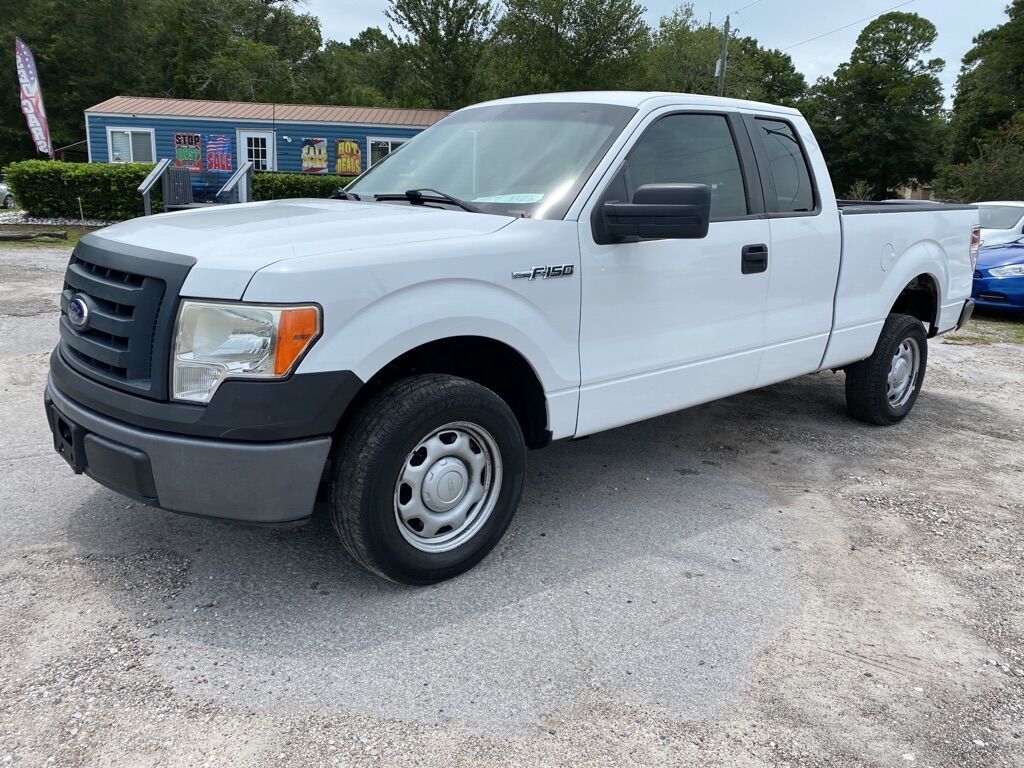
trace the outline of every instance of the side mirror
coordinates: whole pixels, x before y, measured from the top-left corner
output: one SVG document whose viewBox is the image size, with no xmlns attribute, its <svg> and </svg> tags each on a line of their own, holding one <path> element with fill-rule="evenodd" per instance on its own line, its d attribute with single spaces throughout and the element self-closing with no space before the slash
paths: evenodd
<svg viewBox="0 0 1024 768">
<path fill-rule="evenodd" d="M 650 184 L 639 187 L 634 193 L 632 203 L 607 202 L 602 205 L 602 215 L 607 242 L 644 239 L 700 239 L 707 236 L 710 222 L 711 202 L 711 190 L 709 186 L 700 184 Z"/>
</svg>

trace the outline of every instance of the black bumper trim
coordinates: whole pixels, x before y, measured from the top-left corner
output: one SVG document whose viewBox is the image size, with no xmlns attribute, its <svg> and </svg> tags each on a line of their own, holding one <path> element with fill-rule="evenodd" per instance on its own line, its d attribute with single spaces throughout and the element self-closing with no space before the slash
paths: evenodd
<svg viewBox="0 0 1024 768">
<path fill-rule="evenodd" d="M 56 451 L 67 460 L 74 472 L 83 473 L 111 490 L 149 505 L 184 514 L 272 526 L 299 524 L 310 517 L 332 444 L 331 437 L 271 442 L 251 442 L 208 439 L 139 429 L 87 409 L 59 390 L 51 378 L 43 397 Z"/>
<path fill-rule="evenodd" d="M 158 402 L 109 387 L 84 376 L 69 365 L 58 347 L 51 356 L 51 376 L 55 385 L 74 401 L 97 413 L 142 429 L 198 437 L 260 442 L 290 440 L 329 435 L 333 433 L 344 412 L 364 383 L 353 373 L 348 371 L 296 374 L 283 381 L 228 381 L 222 384 L 208 405 L 202 406 L 171 402 Z"/>
<path fill-rule="evenodd" d="M 976 303 L 975 300 L 972 298 L 966 300 L 955 330 L 959 330 L 965 326 L 970 320 L 973 315 Z"/>
</svg>

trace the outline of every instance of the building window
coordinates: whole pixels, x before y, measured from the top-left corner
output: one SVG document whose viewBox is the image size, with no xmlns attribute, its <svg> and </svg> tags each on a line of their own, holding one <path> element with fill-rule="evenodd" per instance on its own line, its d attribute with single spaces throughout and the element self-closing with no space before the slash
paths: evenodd
<svg viewBox="0 0 1024 768">
<path fill-rule="evenodd" d="M 388 155 L 397 149 L 409 139 L 402 138 L 384 138 L 370 137 L 368 140 L 368 150 L 369 164 L 371 167 Z"/>
<path fill-rule="evenodd" d="M 110 163 L 150 163 L 155 162 L 155 138 L 153 129 L 139 129 L 107 128 L 108 142 L 108 157 Z"/>
</svg>

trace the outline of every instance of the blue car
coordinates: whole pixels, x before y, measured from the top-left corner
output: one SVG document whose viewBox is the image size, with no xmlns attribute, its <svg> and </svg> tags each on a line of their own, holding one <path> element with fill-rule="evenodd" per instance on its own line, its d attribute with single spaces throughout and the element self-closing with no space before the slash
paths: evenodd
<svg viewBox="0 0 1024 768">
<path fill-rule="evenodd" d="M 1024 240 L 1016 242 L 984 248 L 980 252 L 973 283 L 973 297 L 978 307 L 1008 310 L 1024 313 Z"/>
</svg>

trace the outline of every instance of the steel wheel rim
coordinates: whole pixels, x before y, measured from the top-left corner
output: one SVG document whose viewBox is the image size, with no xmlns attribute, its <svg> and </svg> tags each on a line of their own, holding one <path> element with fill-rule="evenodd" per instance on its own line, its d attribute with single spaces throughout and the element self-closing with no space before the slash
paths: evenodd
<svg viewBox="0 0 1024 768">
<path fill-rule="evenodd" d="M 501 486 L 502 466 L 497 443 L 487 430 L 469 422 L 453 422 L 433 430 L 421 440 L 404 459 L 395 484 L 394 499 L 395 520 L 401 534 L 410 545 L 423 552 L 438 553 L 453 550 L 473 538 L 486 523 L 496 505 Z"/>
<path fill-rule="evenodd" d="M 905 405 L 910 399 L 916 388 L 920 367 L 920 346 L 915 338 L 906 338 L 901 343 L 894 354 L 887 379 L 887 396 L 889 404 L 893 409 L 897 409 Z"/>
</svg>

